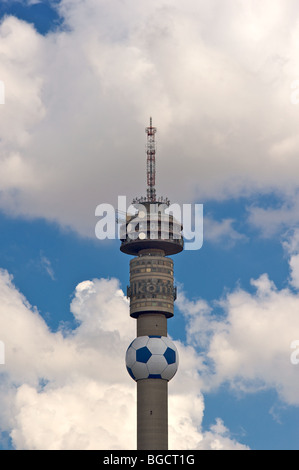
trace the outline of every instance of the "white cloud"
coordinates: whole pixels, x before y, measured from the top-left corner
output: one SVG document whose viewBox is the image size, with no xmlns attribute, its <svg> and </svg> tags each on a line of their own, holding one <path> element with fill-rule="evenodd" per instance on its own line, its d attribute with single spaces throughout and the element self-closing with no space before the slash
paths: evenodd
<svg viewBox="0 0 299 470">
<path fill-rule="evenodd" d="M 223 219 L 220 221 L 218 221 L 209 216 L 204 218 L 204 240 L 207 240 L 213 243 L 222 243 L 226 247 L 231 247 L 238 241 L 246 241 L 247 237 L 243 234 L 239 233 L 233 226 L 236 220 L 230 219 Z"/>
<path fill-rule="evenodd" d="M 60 449 L 64 450 L 81 449 L 87 450 L 100 449 L 115 449 L 134 448 L 135 423 L 133 410 L 134 404 L 134 393 L 131 387 L 123 385 L 108 386 L 97 381 L 89 380 L 82 378 L 64 385 L 40 391 L 25 384 L 19 387 L 14 401 L 15 419 L 15 426 L 10 434 L 17 449 Z M 119 432 L 119 422 L 123 431 Z"/>
<path fill-rule="evenodd" d="M 190 0 L 182 6 L 179 1 L 119 3 L 96 1 L 62 0 L 59 7 L 67 27 L 42 37 L 30 25 L 11 17 L 3 20 L 0 29 L 0 79 L 6 83 L 6 104 L 1 109 L 0 178 L 3 183 L 0 205 L 6 211 L 31 217 L 41 216 L 71 227 L 84 235 L 94 236 L 94 209 L 101 202 L 115 203 L 117 194 L 127 194 L 129 198 L 144 192 L 145 180 L 144 128 L 151 114 L 158 129 L 158 191 L 183 202 L 202 197 L 219 198 L 249 194 L 253 191 L 279 190 L 284 193 L 297 186 L 298 161 L 296 152 L 298 108 L 290 103 L 291 83 L 299 77 L 298 42 L 298 4 L 291 0 L 259 3 L 227 0 L 221 3 L 216 0 L 210 2 Z"/>
<path fill-rule="evenodd" d="M 41 265 L 42 267 L 46 272 L 52 280 L 55 280 L 55 275 L 51 262 L 46 256 L 41 253 L 40 255 L 41 261 Z"/>
<path fill-rule="evenodd" d="M 284 247 L 288 253 L 290 257 L 290 262 L 289 260 L 291 274 L 290 277 L 290 282 L 293 287 L 299 290 L 299 229 L 298 228 L 289 231 L 289 235 L 287 239 L 284 243 Z"/>
<path fill-rule="evenodd" d="M 1 415 L 5 415 L 2 421 L 10 432 L 15 448 L 89 448 L 103 446 L 118 448 L 126 448 L 133 444 L 129 436 L 133 435 L 134 388 L 127 376 L 122 358 L 133 333 L 133 327 L 130 323 L 124 297 L 119 295 L 119 289 L 112 289 L 114 298 L 109 306 L 101 311 L 101 302 L 106 298 L 109 281 L 104 285 L 105 295 L 101 289 L 97 293 L 99 303 L 93 313 L 89 327 L 84 327 L 83 313 L 77 305 L 77 317 L 81 322 L 77 329 L 64 335 L 60 332 L 52 333 L 36 310 L 31 308 L 24 297 L 15 289 L 7 272 L 2 271 L 0 282 L 1 310 L 0 329 L 6 352 L 6 364 L 1 368 L 2 376 L 1 396 L 5 405 L 0 411 Z M 111 325 L 109 317 L 114 315 L 115 307 L 120 315 L 125 313 L 128 326 L 125 331 L 128 333 L 131 325 L 131 336 L 123 331 L 122 335 Z M 116 421 L 120 412 L 130 417 L 124 427 L 124 434 L 117 437 Z M 101 285 L 101 281 L 94 280 L 95 288 Z M 90 315 L 88 298 L 86 300 L 86 309 Z M 114 288 L 117 281 L 111 281 Z"/>
<path fill-rule="evenodd" d="M 281 195 L 281 201 L 279 205 L 276 203 L 269 204 L 266 208 L 254 205 L 248 208 L 248 221 L 253 227 L 257 228 L 263 237 L 268 238 L 296 228 L 299 222 L 299 211 L 298 192 L 291 191 L 286 195 Z"/>
<path fill-rule="evenodd" d="M 202 356 L 205 360 L 201 368 L 202 387 L 207 390 L 212 389 L 224 383 L 229 383 L 236 391 L 251 392 L 266 389 L 275 389 L 283 403 L 299 406 L 298 393 L 299 382 L 298 369 L 290 362 L 291 351 L 290 346 L 292 341 L 296 340 L 299 332 L 299 298 L 298 294 L 299 280 L 298 243 L 298 231 L 295 231 L 285 245 L 289 252 L 289 259 L 291 276 L 289 286 L 279 290 L 266 273 L 251 282 L 254 292 L 248 292 L 243 289 L 239 288 L 225 294 L 224 298 L 214 304 L 222 309 L 222 317 L 213 313 L 213 307 L 202 300 L 187 302 L 183 294 L 178 301 L 178 306 L 186 316 L 187 324 L 187 336 L 191 344 L 200 348 Z"/>
<path fill-rule="evenodd" d="M 202 440 L 197 448 L 199 450 L 203 450 L 207 449 L 214 450 L 249 450 L 249 448 L 239 443 L 231 438 L 229 431 L 223 424 L 222 420 L 217 419 L 215 424 L 210 427 L 210 431 L 206 432 Z"/>
</svg>

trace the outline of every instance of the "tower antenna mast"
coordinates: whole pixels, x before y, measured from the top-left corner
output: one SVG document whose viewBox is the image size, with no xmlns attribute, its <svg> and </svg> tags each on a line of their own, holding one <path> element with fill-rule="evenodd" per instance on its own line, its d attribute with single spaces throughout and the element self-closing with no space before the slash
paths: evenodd
<svg viewBox="0 0 299 470">
<path fill-rule="evenodd" d="M 157 129 L 154 127 L 152 127 L 152 117 L 150 117 L 150 126 L 145 129 L 147 136 L 146 152 L 147 154 L 147 198 L 148 202 L 156 202 L 155 176 L 156 170 L 155 166 L 156 150 L 155 133 L 156 135 Z"/>
</svg>

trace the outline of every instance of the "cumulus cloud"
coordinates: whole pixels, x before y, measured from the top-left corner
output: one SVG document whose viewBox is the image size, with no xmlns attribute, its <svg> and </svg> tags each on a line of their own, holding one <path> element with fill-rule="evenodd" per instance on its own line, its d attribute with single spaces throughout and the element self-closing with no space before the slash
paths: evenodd
<svg viewBox="0 0 299 470">
<path fill-rule="evenodd" d="M 86 317 L 90 314 L 89 300 L 92 292 L 82 288 L 86 283 L 77 287 L 79 295 L 73 299 L 76 316 L 79 322 L 78 329 L 67 333 L 51 332 L 37 310 L 31 307 L 21 293 L 16 290 L 8 273 L 1 271 L 1 335 L 5 344 L 6 360 L 0 371 L 2 376 L 1 395 L 6 406 L 1 409 L 2 421 L 10 433 L 15 447 L 27 449 L 54 448 L 127 448 L 135 445 L 129 437 L 134 435 L 133 403 L 135 399 L 133 386 L 127 379 L 122 357 L 133 332 L 129 335 L 128 327 L 121 334 L 112 326 L 110 318 L 117 309 L 119 316 L 124 314 L 127 319 L 127 303 L 124 296 L 119 294 L 116 281 L 111 281 L 112 286 L 109 291 L 109 281 L 102 286 L 101 281 L 94 281 L 94 291 L 100 286 L 97 293 L 99 303 L 87 328 L 88 320 L 84 319 L 82 297 L 86 297 Z M 116 421 L 120 419 L 120 413 L 124 418 L 124 435 L 117 436 Z M 105 296 L 111 292 L 111 288 L 114 295 L 109 307 L 101 311 Z M 90 340 L 87 342 L 88 330 Z"/>
<path fill-rule="evenodd" d="M 299 229 L 297 228 L 293 230 L 290 230 L 287 238 L 284 243 L 284 247 L 288 254 L 290 258 L 289 262 L 290 266 L 290 283 L 295 289 L 299 290 Z"/>
<path fill-rule="evenodd" d="M 249 450 L 249 448 L 239 443 L 235 440 L 231 438 L 229 431 L 224 425 L 222 419 L 217 419 L 215 424 L 210 427 L 210 430 L 205 433 L 202 440 L 197 448 L 199 450 L 203 450 L 207 449 L 214 450 Z"/>
<path fill-rule="evenodd" d="M 299 381 L 298 370 L 290 361 L 291 352 L 290 345 L 297 337 L 299 329 L 298 311 L 299 307 L 298 286 L 299 273 L 298 250 L 298 229 L 290 237 L 285 246 L 288 251 L 290 270 L 291 275 L 287 286 L 279 290 L 266 273 L 251 281 L 253 292 L 248 292 L 241 288 L 237 288 L 228 293 L 220 300 L 211 305 L 202 300 L 189 302 L 183 295 L 178 299 L 178 305 L 186 317 L 187 323 L 187 333 L 190 344 L 200 348 L 204 361 L 201 368 L 202 387 L 208 390 L 228 382 L 233 389 L 247 393 L 254 392 L 265 389 L 275 389 L 283 402 L 290 405 L 299 406 L 298 393 Z M 221 316 L 214 314 L 214 307 L 221 310 Z"/>
<path fill-rule="evenodd" d="M 123 3 L 96 1 L 62 0 L 57 7 L 64 18 L 63 28 L 42 36 L 31 25 L 12 17 L 5 18 L 0 25 L 0 77 L 6 85 L 6 103 L 1 110 L 0 174 L 1 184 L 0 206 L 3 210 L 30 217 L 42 216 L 70 227 L 84 235 L 94 236 L 94 209 L 101 202 L 115 203 L 117 194 L 125 194 L 130 197 L 143 193 L 145 184 L 144 128 L 151 114 L 158 129 L 158 190 L 179 202 L 206 197 L 221 199 L 225 197 L 245 195 L 257 190 L 261 192 L 279 190 L 284 193 L 297 186 L 297 124 L 298 108 L 290 102 L 291 83 L 298 78 L 299 64 L 297 51 L 298 35 L 298 4 L 294 0 L 263 2 L 224 1 L 214 0 L 210 2 L 189 0 L 183 4 L 178 1 L 129 2 Z"/>
<path fill-rule="evenodd" d="M 5 345 L 5 365 L 1 365 L 0 408 L 1 430 L 8 432 L 16 449 L 134 449 L 136 432 L 136 386 L 125 370 L 124 358 L 126 349 L 135 336 L 135 321 L 129 318 L 128 303 L 116 279 L 98 279 L 82 281 L 76 288 L 71 304 L 71 310 L 79 324 L 74 330 L 51 332 L 37 310 L 33 308 L 16 288 L 10 275 L 6 271 L 0 270 L 0 326 L 1 338 Z M 194 348 L 178 342 L 181 367 L 170 385 L 169 411 L 170 441 L 171 448 L 179 449 L 239 447 L 238 443 L 230 439 L 228 430 L 222 432 L 210 430 L 206 433 L 202 431 L 202 421 L 204 410 L 204 401 L 199 387 L 198 358 Z"/>
<path fill-rule="evenodd" d="M 248 208 L 248 222 L 258 230 L 262 237 L 268 238 L 282 234 L 287 231 L 293 230 L 298 227 L 299 219 L 299 208 L 298 191 L 291 191 L 286 195 L 281 195 L 279 203 L 275 202 L 268 204 L 267 207 L 261 207 L 258 205 L 253 205 Z"/>
</svg>

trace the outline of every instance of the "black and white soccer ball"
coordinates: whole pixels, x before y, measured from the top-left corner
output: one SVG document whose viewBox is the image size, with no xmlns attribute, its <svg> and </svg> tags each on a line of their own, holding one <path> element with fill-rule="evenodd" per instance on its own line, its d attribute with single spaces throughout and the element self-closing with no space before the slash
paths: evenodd
<svg viewBox="0 0 299 470">
<path fill-rule="evenodd" d="M 172 379 L 178 368 L 178 354 L 177 349 L 173 342 L 168 337 L 162 336 L 140 336 L 133 341 L 128 348 L 126 354 L 126 367 L 131 377 L 136 381 L 143 379 L 163 379 L 168 381 Z"/>
</svg>

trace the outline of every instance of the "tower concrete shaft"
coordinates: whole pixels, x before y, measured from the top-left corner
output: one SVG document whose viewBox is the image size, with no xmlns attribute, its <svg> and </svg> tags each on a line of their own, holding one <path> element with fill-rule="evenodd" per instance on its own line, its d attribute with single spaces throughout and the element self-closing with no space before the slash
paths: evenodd
<svg viewBox="0 0 299 470">
<path fill-rule="evenodd" d="M 126 357 L 126 363 L 128 371 L 137 384 L 137 450 L 168 450 L 168 382 L 173 376 L 177 370 L 178 358 L 175 346 L 167 337 L 167 320 L 173 316 L 176 296 L 173 273 L 173 260 L 168 256 L 181 252 L 183 248 L 182 228 L 181 223 L 165 212 L 169 204 L 166 198 L 161 205 L 156 200 L 154 172 L 155 155 L 154 136 L 156 131 L 150 120 L 150 127 L 146 129 L 148 136 L 147 154 L 148 172 L 148 185 L 147 198 L 141 198 L 134 201 L 137 213 L 133 215 L 127 214 L 126 221 L 121 230 L 121 251 L 134 256 L 130 262 L 130 284 L 127 289 L 127 296 L 130 300 L 130 317 L 137 319 L 137 337 L 129 346 Z"/>
<path fill-rule="evenodd" d="M 166 380 L 158 379 L 146 379 L 137 381 L 137 450 L 168 450 L 168 383 Z"/>
</svg>

